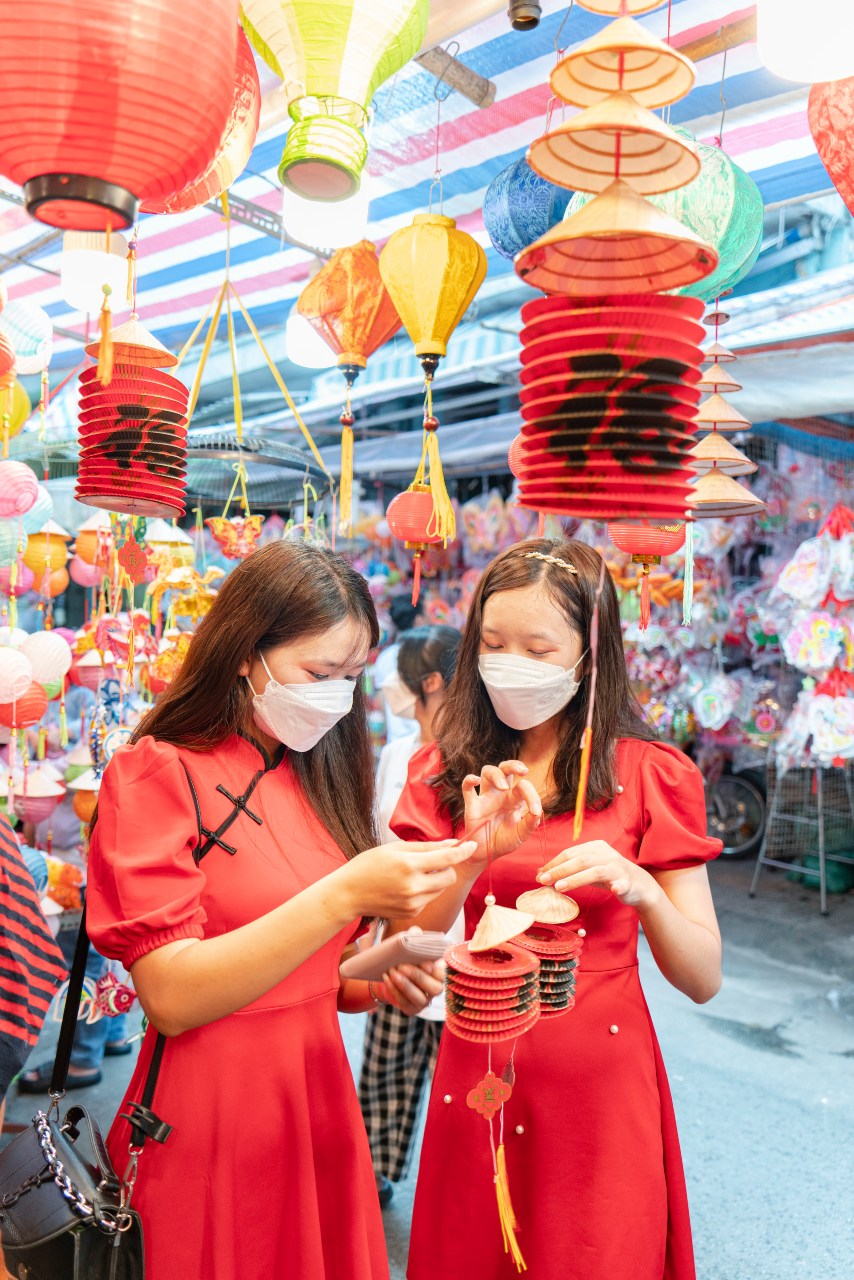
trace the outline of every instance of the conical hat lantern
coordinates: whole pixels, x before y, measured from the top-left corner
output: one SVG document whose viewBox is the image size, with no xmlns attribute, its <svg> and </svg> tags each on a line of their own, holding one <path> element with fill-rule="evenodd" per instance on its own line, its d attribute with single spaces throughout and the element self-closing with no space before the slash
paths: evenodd
<svg viewBox="0 0 854 1280">
<path fill-rule="evenodd" d="M 696 418 L 697 423 L 703 425 L 711 425 L 720 431 L 741 431 L 749 428 L 752 424 L 745 418 L 722 396 L 716 393 L 704 400 L 699 407 Z"/>
<path fill-rule="evenodd" d="M 139 367 L 162 368 L 175 367 L 178 363 L 178 356 L 169 351 L 161 342 L 142 325 L 136 312 L 132 312 L 130 318 L 112 331 L 113 356 L 115 363 L 133 365 Z M 87 345 L 85 349 L 87 354 L 97 359 L 99 355 L 100 343 L 94 342 Z"/>
<path fill-rule="evenodd" d="M 704 372 L 701 381 L 697 384 L 701 390 L 709 390 L 716 393 L 725 394 L 736 392 L 742 390 L 742 385 L 735 381 L 725 370 L 721 364 L 716 362 Z"/>
<path fill-rule="evenodd" d="M 617 16 L 623 14 L 633 15 L 647 13 L 656 8 L 660 7 L 662 0 L 577 0 L 579 7 L 594 13 L 605 16 Z"/>
<path fill-rule="evenodd" d="M 689 59 L 659 39 L 631 18 L 623 16 L 568 52 L 551 73 L 550 82 L 553 93 L 575 106 L 590 106 L 621 89 L 626 90 L 643 106 L 657 108 L 677 101 L 691 91 L 695 78 L 695 67 Z"/>
<path fill-rule="evenodd" d="M 734 476 L 752 474 L 757 470 L 757 465 L 736 447 L 719 431 L 713 431 L 690 448 L 694 469 L 700 474 L 716 469 L 726 475 Z"/>
<path fill-rule="evenodd" d="M 699 477 L 689 500 L 689 505 L 697 519 L 755 514 L 764 510 L 765 504 L 736 480 L 716 468 Z"/>
</svg>

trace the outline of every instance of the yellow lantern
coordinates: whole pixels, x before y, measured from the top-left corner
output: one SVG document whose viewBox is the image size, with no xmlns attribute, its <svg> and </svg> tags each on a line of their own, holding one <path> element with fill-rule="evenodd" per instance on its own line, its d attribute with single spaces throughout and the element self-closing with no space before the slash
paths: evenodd
<svg viewBox="0 0 854 1280">
<path fill-rule="evenodd" d="M 15 371 L 0 376 L 0 418 L 4 445 L 19 433 L 32 412 L 32 404 L 26 390 L 17 379 Z"/>
<path fill-rule="evenodd" d="M 52 574 L 64 567 L 69 558 L 67 543 L 73 536 L 51 519 L 39 532 L 30 535 L 23 556 L 24 564 L 40 579 L 48 568 Z"/>
</svg>

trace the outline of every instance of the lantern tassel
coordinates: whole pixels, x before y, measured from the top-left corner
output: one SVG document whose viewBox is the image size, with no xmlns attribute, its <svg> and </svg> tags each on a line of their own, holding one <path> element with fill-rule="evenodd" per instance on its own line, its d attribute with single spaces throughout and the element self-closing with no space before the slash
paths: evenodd
<svg viewBox="0 0 854 1280">
<path fill-rule="evenodd" d="M 685 561 L 683 591 L 683 626 L 690 626 L 692 619 L 693 598 L 694 590 L 694 541 L 693 522 L 689 521 L 686 526 L 685 549 Z"/>
<path fill-rule="evenodd" d="M 428 534 L 441 537 L 446 546 L 449 540 L 454 541 L 456 534 L 456 525 L 454 509 L 449 496 L 441 462 L 438 439 L 434 431 L 428 431 L 426 445 L 429 464 L 429 480 L 433 503 L 433 513 L 428 526 Z"/>
<path fill-rule="evenodd" d="M 416 551 L 414 555 L 413 576 L 413 585 L 411 601 L 413 607 L 417 605 L 420 594 L 421 576 L 421 565 L 422 551 Z"/>
<path fill-rule="evenodd" d="M 59 722 L 60 726 L 60 744 L 63 748 L 67 747 L 69 741 L 66 710 L 65 696 L 63 691 L 60 702 Z"/>
<path fill-rule="evenodd" d="M 580 764 L 579 780 L 576 798 L 574 818 L 573 839 L 578 840 L 581 834 L 586 800 L 587 788 L 589 777 L 592 746 L 592 728 L 589 724 L 583 731 Z"/>
<path fill-rule="evenodd" d="M 350 536 L 352 528 L 353 453 L 354 437 L 352 427 L 345 423 L 342 428 L 341 447 L 340 498 L 340 508 L 339 527 L 346 536 Z"/>
<path fill-rule="evenodd" d="M 644 564 L 642 571 L 640 589 L 640 611 L 639 630 L 644 631 L 649 627 L 651 612 L 651 596 L 649 576 L 650 570 L 648 564 Z"/>
<path fill-rule="evenodd" d="M 103 386 L 107 386 L 112 382 L 113 368 L 113 344 L 109 298 L 112 291 L 110 286 L 106 284 L 102 288 L 104 299 L 101 310 L 99 323 L 100 335 L 98 354 L 97 377 Z"/>
<path fill-rule="evenodd" d="M 519 1227 L 510 1195 L 504 1144 L 497 1147 L 495 1182 L 497 1200 L 505 1253 L 509 1253 L 519 1273 L 526 1271 L 527 1267 L 516 1237 Z"/>
<path fill-rule="evenodd" d="M 538 513 L 538 521 L 537 538 L 543 538 L 545 534 L 545 529 L 546 513 L 542 511 Z"/>
</svg>

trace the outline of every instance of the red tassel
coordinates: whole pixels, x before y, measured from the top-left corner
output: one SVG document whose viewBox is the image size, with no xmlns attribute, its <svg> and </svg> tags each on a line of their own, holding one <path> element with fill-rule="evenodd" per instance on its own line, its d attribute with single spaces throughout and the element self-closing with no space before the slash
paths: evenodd
<svg viewBox="0 0 854 1280">
<path fill-rule="evenodd" d="M 537 537 L 540 538 L 544 537 L 545 531 L 545 521 L 546 517 L 545 512 L 538 512 L 538 524 Z"/>
<path fill-rule="evenodd" d="M 649 567 L 645 565 L 643 571 L 641 579 L 640 604 L 640 616 L 639 629 L 644 632 L 649 626 L 651 613 L 650 602 L 650 594 Z"/>
<path fill-rule="evenodd" d="M 421 575 L 421 552 L 416 552 L 414 556 L 413 587 L 411 601 L 413 606 L 417 605 L 420 593 Z"/>
</svg>

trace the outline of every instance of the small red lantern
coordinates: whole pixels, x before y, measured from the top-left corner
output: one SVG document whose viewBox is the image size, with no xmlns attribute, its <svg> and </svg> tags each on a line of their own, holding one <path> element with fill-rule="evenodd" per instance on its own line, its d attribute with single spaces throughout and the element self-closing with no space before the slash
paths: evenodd
<svg viewBox="0 0 854 1280">
<path fill-rule="evenodd" d="M 38 723 L 47 710 L 49 701 L 45 690 L 40 683 L 33 681 L 25 693 L 13 703 L 0 703 L 0 724 L 13 729 L 25 728 Z"/>
<path fill-rule="evenodd" d="M 645 630 L 650 622 L 650 565 L 659 565 L 663 556 L 672 554 L 681 549 L 686 540 L 686 527 L 685 523 L 657 524 L 644 520 L 639 522 L 608 523 L 607 530 L 611 541 L 620 550 L 631 555 L 632 563 L 642 565 L 641 578 L 641 600 L 640 629 Z"/>
<path fill-rule="evenodd" d="M 27 211 L 47 224 L 68 229 L 104 231 L 130 225 L 136 219 L 140 201 L 164 200 L 196 180 L 217 153 L 232 104 L 239 12 L 238 0 L 135 0 L 131 7 L 116 0 L 41 0 L 37 3 L 11 3 L 0 6 L 0 173 L 22 187 Z"/>
<path fill-rule="evenodd" d="M 414 551 L 414 567 L 412 603 L 417 604 L 420 592 L 421 559 L 428 546 L 446 541 L 443 536 L 430 532 L 430 528 L 434 523 L 434 509 L 432 492 L 429 486 L 417 484 L 393 498 L 387 509 L 386 518 L 393 536 L 404 543 L 406 549 Z"/>
</svg>

